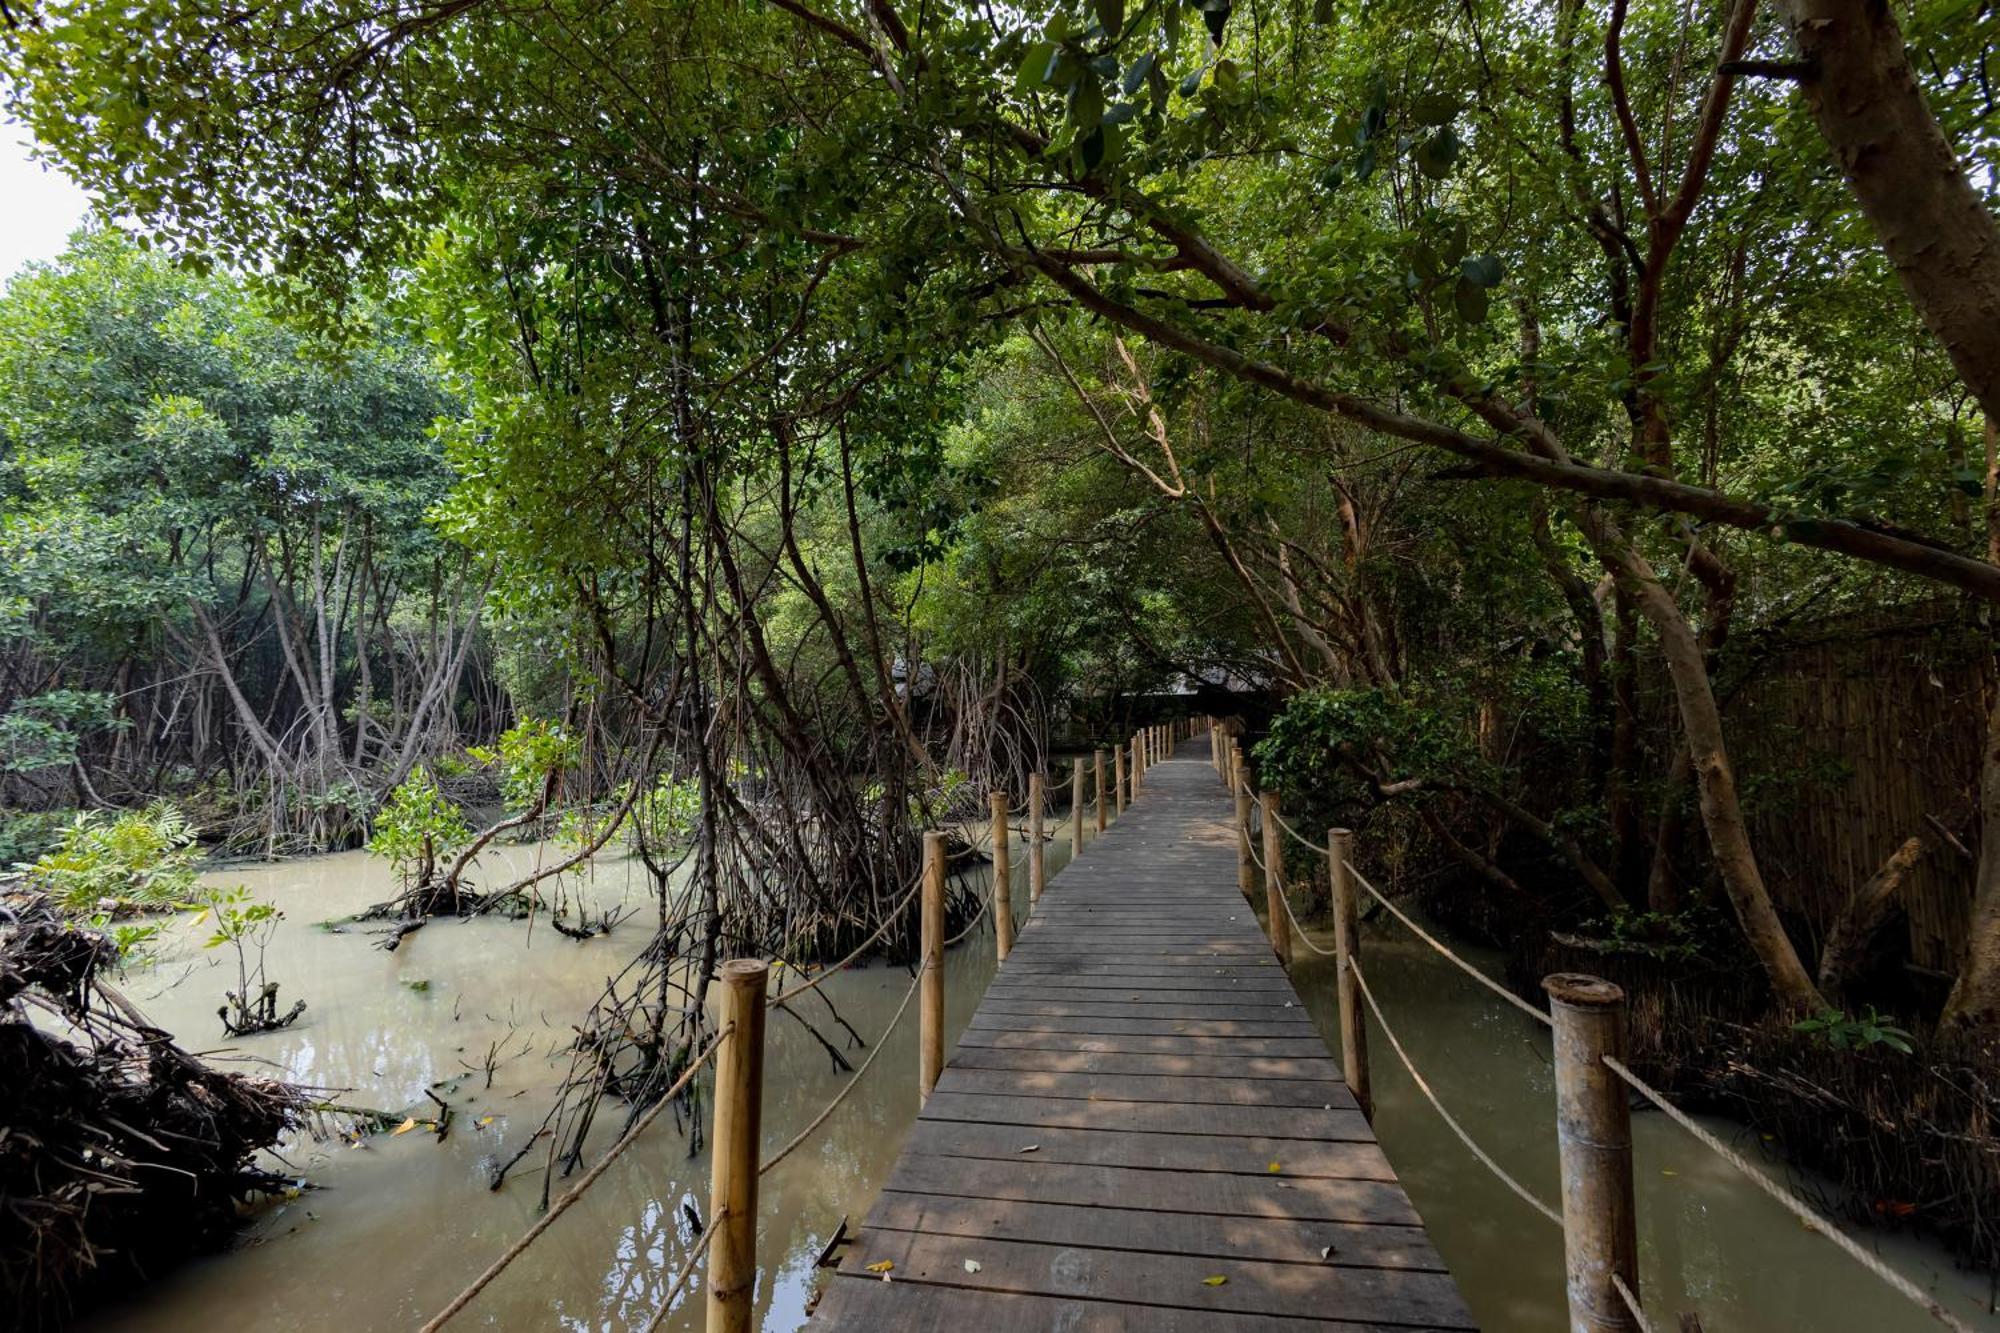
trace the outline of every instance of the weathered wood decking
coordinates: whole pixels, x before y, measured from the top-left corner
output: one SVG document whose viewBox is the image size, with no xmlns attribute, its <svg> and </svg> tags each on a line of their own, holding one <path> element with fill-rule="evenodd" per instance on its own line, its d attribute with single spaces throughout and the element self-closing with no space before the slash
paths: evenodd
<svg viewBox="0 0 2000 1333">
<path fill-rule="evenodd" d="M 882 1193 L 830 1282 L 810 1326 L 815 1330 L 947 1330 L 952 1333 L 1034 1330 L 1261 1333 L 1309 1327 L 1361 1330 L 1474 1328 L 1457 1290 L 1237 887 L 1228 797 L 1206 759 L 1205 739 L 1147 772 L 1142 799 L 1051 883 L 954 1051 Z"/>
</svg>

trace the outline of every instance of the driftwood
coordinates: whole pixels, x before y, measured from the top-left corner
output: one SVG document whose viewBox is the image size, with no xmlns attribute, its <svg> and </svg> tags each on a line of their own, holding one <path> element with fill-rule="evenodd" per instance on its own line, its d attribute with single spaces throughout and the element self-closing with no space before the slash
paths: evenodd
<svg viewBox="0 0 2000 1333">
<path fill-rule="evenodd" d="M 1884 862 L 1851 899 L 1836 922 L 1823 951 L 1818 972 L 1818 986 L 1830 1000 L 1839 1000 L 1845 991 L 1866 969 L 1877 937 L 1896 911 L 1898 892 L 1912 868 L 1920 861 L 1927 847 L 1921 838 L 1911 835 Z"/>
<path fill-rule="evenodd" d="M 257 1152 L 274 1144 L 310 1106 L 301 1091 L 278 1081 L 218 1072 L 185 1051 L 99 978 L 117 957 L 109 937 L 68 924 L 41 895 L 16 894 L 0 902 L 0 1198 L 0 1324 L 11 1329 L 49 1329 L 66 1322 L 83 1298 L 107 1296 L 154 1274 L 176 1259 L 222 1242 L 239 1224 L 238 1204 L 246 1195 L 276 1193 L 299 1184 L 255 1165 Z"/>
</svg>

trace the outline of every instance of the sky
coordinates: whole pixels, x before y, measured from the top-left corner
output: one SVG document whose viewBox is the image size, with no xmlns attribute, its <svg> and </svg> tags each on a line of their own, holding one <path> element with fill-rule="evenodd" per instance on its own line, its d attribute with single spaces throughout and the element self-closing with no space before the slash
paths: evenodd
<svg viewBox="0 0 2000 1333">
<path fill-rule="evenodd" d="M 83 222 L 89 203 L 84 193 L 58 171 L 29 159 L 31 136 L 25 125 L 0 117 L 0 283 L 14 274 L 27 261 L 52 259 L 63 250 L 70 232 Z"/>
</svg>

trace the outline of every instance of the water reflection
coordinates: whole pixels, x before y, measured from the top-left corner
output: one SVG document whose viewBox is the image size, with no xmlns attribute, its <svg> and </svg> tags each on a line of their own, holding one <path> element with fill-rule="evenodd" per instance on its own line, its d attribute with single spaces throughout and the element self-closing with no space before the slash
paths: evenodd
<svg viewBox="0 0 2000 1333">
<path fill-rule="evenodd" d="M 443 1305 L 536 1219 L 543 1182 L 539 1146 L 496 1193 L 484 1187 L 492 1166 L 538 1126 L 568 1061 L 569 1026 L 644 940 L 644 916 L 584 944 L 511 921 L 436 922 L 385 954 L 365 932 L 330 933 L 313 925 L 389 896 L 384 866 L 357 853 L 216 875 L 250 885 L 288 911 L 270 953 L 271 975 L 312 1006 L 298 1028 L 232 1043 L 231 1055 L 267 1061 L 306 1083 L 349 1089 L 339 1100 L 400 1111 L 436 1091 L 458 1113 L 444 1142 L 417 1131 L 352 1147 L 300 1141 L 285 1155 L 322 1187 L 259 1218 L 233 1252 L 190 1265 L 87 1326 L 105 1333 L 218 1333 L 413 1328 Z M 1698 1310 L 1709 1333 L 1802 1329 L 1918 1332 L 1932 1325 L 1656 1115 L 1637 1118 L 1643 1276 L 1656 1314 Z M 641 1330 L 699 1232 L 687 1209 L 705 1210 L 708 1164 L 664 1118 L 454 1323 L 454 1329 L 560 1327 L 582 1333 Z M 1547 1040 L 1533 1025 L 1406 937 L 1369 927 L 1369 978 L 1411 1054 L 1487 1150 L 1546 1198 L 1556 1197 Z M 1381 1141 L 1488 1333 L 1543 1333 L 1563 1326 L 1560 1237 L 1496 1183 L 1445 1130 L 1378 1040 L 1373 1058 Z M 764 1330 L 793 1333 L 806 1323 L 816 1257 L 844 1217 L 858 1224 L 887 1176 L 917 1112 L 914 1006 L 861 1086 L 761 1184 L 758 1309 Z M 768 1028 L 766 1145 L 787 1143 L 850 1078 L 789 1018 Z M 132 981 L 154 1018 L 195 1048 L 214 1037 L 222 977 L 193 938 L 174 939 L 158 969 Z M 833 978 L 823 990 L 844 1019 L 873 1042 L 908 989 L 908 970 L 878 964 Z M 948 1037 L 955 1039 L 995 971 L 990 924 L 946 959 Z M 1985 1282 L 1941 1267 L 1933 1250 L 1889 1237 L 1881 1247 L 1968 1318 L 1980 1308 Z M 646 898 L 644 870 L 614 858 L 599 863 L 588 888 L 593 907 Z M 1299 991 L 1330 1044 L 1336 1039 L 1330 967 L 1307 954 L 1297 964 Z M 703 1314 L 699 1271 L 663 1327 L 693 1333 Z M 1028 919 L 1024 852 L 1015 848 L 1015 919 Z M 1051 820 L 1050 871 L 1067 859 L 1067 824 Z M 625 1117 L 602 1116 L 589 1151 L 603 1151 Z M 800 1012 L 841 1043 L 824 1007 L 807 1002 Z M 493 877 L 532 865 L 536 849 L 517 848 Z M 498 1045 L 490 1086 L 482 1066 Z"/>
</svg>

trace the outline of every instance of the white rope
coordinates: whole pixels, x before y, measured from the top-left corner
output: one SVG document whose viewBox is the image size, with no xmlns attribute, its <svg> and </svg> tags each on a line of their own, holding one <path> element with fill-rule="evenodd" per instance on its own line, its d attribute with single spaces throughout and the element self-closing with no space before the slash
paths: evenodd
<svg viewBox="0 0 2000 1333">
<path fill-rule="evenodd" d="M 1294 931 L 1309 950 L 1322 957 L 1337 957 L 1337 950 L 1322 948 L 1313 941 L 1300 924 L 1285 893 L 1281 892 L 1278 896 Z"/>
<path fill-rule="evenodd" d="M 980 900 L 980 908 L 958 933 L 945 940 L 941 948 L 948 948 L 964 940 L 983 919 L 992 901 L 990 897 Z M 1007 889 L 1011 891 L 1011 882 Z"/>
<path fill-rule="evenodd" d="M 781 1007 L 798 996 L 815 989 L 828 979 L 843 970 L 879 941 L 915 897 L 922 886 L 921 873 L 899 904 L 887 914 L 874 932 L 841 961 L 823 969 L 810 980 L 780 993 L 769 1001 L 770 1008 Z"/>
<path fill-rule="evenodd" d="M 1545 1025 L 1553 1025 L 1549 1015 L 1528 1003 L 1448 948 L 1394 905 L 1349 862 L 1344 862 L 1348 873 L 1383 907 L 1416 936 L 1467 974 L 1511 1005 Z"/>
<path fill-rule="evenodd" d="M 644 1328 L 643 1333 L 656 1333 L 672 1309 L 672 1303 L 691 1274 L 696 1263 L 707 1252 L 723 1218 L 727 1215 L 727 1208 L 718 1209 L 711 1218 L 707 1227 L 695 1241 L 682 1267 L 676 1274 L 655 1312 Z"/>
<path fill-rule="evenodd" d="M 1302 845 L 1316 852 L 1324 859 L 1331 859 L 1325 847 L 1306 838 L 1284 819 L 1281 813 L 1274 809 L 1271 813 L 1273 818 L 1282 829 Z"/>
<path fill-rule="evenodd" d="M 921 976 L 921 971 L 912 981 L 896 1011 L 862 1064 L 843 1087 L 806 1127 L 758 1168 L 759 1178 L 774 1168 L 813 1135 L 860 1082 L 881 1052 L 900 1021 L 917 989 Z"/>
<path fill-rule="evenodd" d="M 1542 1216 L 1561 1229 L 1562 1219 L 1558 1212 L 1542 1201 L 1506 1171 L 1479 1146 L 1444 1107 L 1428 1083 L 1418 1071 L 1387 1021 L 1362 972 L 1358 960 L 1350 958 L 1347 962 L 1363 996 L 1391 1046 L 1413 1081 L 1448 1127 L 1481 1164 L 1513 1192 Z"/>
<path fill-rule="evenodd" d="M 1913 1282 L 1868 1251 L 1830 1221 L 1692 1119 L 1615 1057 L 1603 1056 L 1603 1063 L 1637 1092 L 1705 1146 L 1715 1152 L 1803 1222 L 1810 1229 L 1818 1232 L 1874 1275 L 1920 1307 L 1935 1320 L 1958 1333 L 1972 1333 L 1970 1326 L 1951 1313 Z"/>
<path fill-rule="evenodd" d="M 451 1302 L 421 1328 L 420 1333 L 434 1333 L 464 1309 L 492 1281 L 539 1238 L 604 1172 L 619 1155 L 636 1140 L 660 1113 L 687 1085 L 734 1031 L 733 1025 L 724 1029 L 659 1098 L 529 1229 Z"/>
<path fill-rule="evenodd" d="M 1616 1292 L 1643 1333 L 1653 1333 L 1653 1327 L 1640 1304 L 1638 1296 L 1633 1292 L 1622 1276 L 1614 1272 L 1611 1276 L 1611 1282 Z"/>
</svg>

